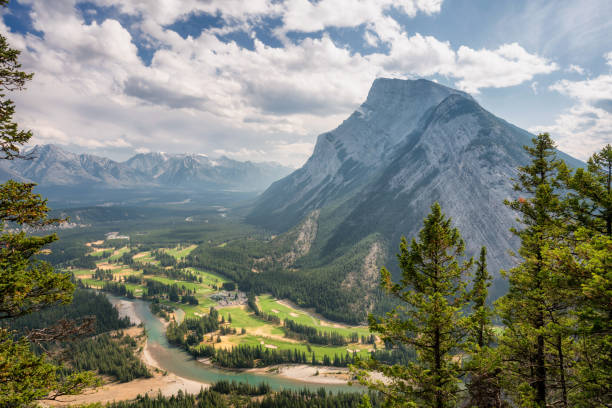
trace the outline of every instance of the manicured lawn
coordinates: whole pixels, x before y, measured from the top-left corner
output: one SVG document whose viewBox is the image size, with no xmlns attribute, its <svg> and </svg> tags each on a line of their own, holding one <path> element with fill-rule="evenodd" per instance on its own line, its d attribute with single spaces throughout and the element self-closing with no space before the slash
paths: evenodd
<svg viewBox="0 0 612 408">
<path fill-rule="evenodd" d="M 221 275 L 213 273 L 215 272 L 203 271 L 204 270 L 189 267 L 185 270 L 191 271 L 200 275 L 203 279 L 203 283 L 210 286 L 215 285 L 219 286 L 221 284 L 225 282 L 229 282 L 231 281 Z"/>
<path fill-rule="evenodd" d="M 251 328 L 262 327 L 266 325 L 266 323 L 256 318 L 253 313 L 248 312 L 240 307 L 238 305 L 234 307 L 228 307 L 220 309 L 219 308 L 219 312 L 227 321 L 229 317 L 229 314 L 231 314 L 232 320 L 231 326 L 237 328 L 244 328 L 248 329 Z"/>
<path fill-rule="evenodd" d="M 144 278 L 154 280 L 167 285 L 177 284 L 179 287 L 183 286 L 191 290 L 198 290 L 202 288 L 201 284 L 198 283 L 182 281 L 170 279 L 165 277 L 148 275 L 144 275 Z"/>
<path fill-rule="evenodd" d="M 92 270 L 86 269 L 73 269 L 65 271 L 72 273 L 77 277 L 85 275 L 90 275 L 94 272 Z"/>
<path fill-rule="evenodd" d="M 196 248 L 197 248 L 197 245 L 189 245 L 191 246 L 183 247 L 178 247 L 170 249 L 163 249 L 164 251 L 165 252 L 174 257 L 177 259 L 185 258 L 188 255 Z"/>
<path fill-rule="evenodd" d="M 89 256 L 96 257 L 100 257 L 102 256 L 104 252 L 111 251 L 112 251 L 112 248 L 102 248 L 87 254 Z"/>
<path fill-rule="evenodd" d="M 347 337 L 356 332 L 360 336 L 366 336 L 370 335 L 369 329 L 366 327 L 333 327 L 325 325 L 322 325 L 320 320 L 302 311 L 291 308 L 280 303 L 270 295 L 262 295 L 258 297 L 258 304 L 261 310 L 266 313 L 275 315 L 281 318 L 281 320 L 288 319 L 292 320 L 298 323 L 314 327 L 321 331 L 328 332 L 334 332 Z M 277 311 L 279 313 L 275 313 L 273 310 Z"/>
<path fill-rule="evenodd" d="M 317 326 L 318 322 L 316 319 L 305 313 L 288 307 L 278 303 L 276 299 L 269 295 L 262 295 L 258 297 L 258 306 L 263 312 L 277 316 L 282 320 L 289 319 L 301 324 L 312 326 Z"/>
<path fill-rule="evenodd" d="M 248 331 L 246 335 L 238 336 L 232 336 L 230 340 L 236 344 L 255 346 L 261 345 L 262 340 L 265 345 L 271 345 L 275 346 L 279 349 L 287 349 L 292 350 L 296 349 L 300 352 L 306 353 L 307 357 L 311 357 L 311 353 L 314 352 L 316 356 L 317 360 L 321 361 L 323 356 L 326 355 L 333 359 L 334 355 L 346 355 L 348 349 L 354 350 L 356 347 L 352 346 L 340 347 L 324 346 L 310 345 L 311 352 L 308 351 L 308 345 L 304 343 L 293 343 L 280 340 L 250 335 L 249 336 Z M 367 357 L 369 354 L 366 348 L 360 350 L 357 354 L 362 357 Z"/>
<path fill-rule="evenodd" d="M 127 246 L 114 251 L 113 253 L 109 258 L 109 260 L 115 261 L 119 259 L 123 254 L 129 252 L 129 248 Z"/>
</svg>

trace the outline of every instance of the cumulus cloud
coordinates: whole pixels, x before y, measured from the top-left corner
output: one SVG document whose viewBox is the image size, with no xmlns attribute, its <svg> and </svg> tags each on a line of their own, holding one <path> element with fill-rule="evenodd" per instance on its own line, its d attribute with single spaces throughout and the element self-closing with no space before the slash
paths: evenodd
<svg viewBox="0 0 612 408">
<path fill-rule="evenodd" d="M 37 73 L 28 91 L 18 96 L 20 121 L 35 130 L 39 141 L 76 144 L 89 148 L 124 147 L 131 151 L 150 150 L 211 152 L 222 151 L 231 157 L 256 160 L 261 157 L 295 165 L 303 163 L 312 150 L 312 144 L 317 134 L 334 127 L 363 100 L 373 79 L 379 76 L 406 78 L 440 75 L 455 81 L 457 87 L 477 94 L 480 89 L 514 86 L 559 69 L 554 62 L 526 50 L 517 43 L 503 44 L 495 49 L 473 49 L 464 45 L 455 48 L 448 42 L 417 33 L 410 35 L 388 14 L 390 10 L 412 17 L 420 13 L 431 15 L 440 12 L 443 0 L 322 0 L 315 2 L 300 0 L 203 1 L 199 0 L 92 0 L 90 4 L 114 8 L 132 17 L 129 27 L 112 18 L 87 24 L 76 7 L 78 0 L 47 2 L 20 0 L 31 5 L 33 25 L 44 37 L 12 33 L 1 23 L 0 28 L 15 46 L 25 50 L 22 59 L 26 68 Z M 299 40 L 288 40 L 287 33 L 324 31 L 331 27 L 364 27 L 364 44 L 376 50 L 366 55 L 334 41 L 328 33 Z M 224 27 L 206 28 L 198 35 L 184 38 L 167 26 L 200 13 L 217 14 L 224 22 Z M 259 40 L 253 31 L 266 18 L 277 18 L 281 23 L 275 31 L 283 47 L 272 47 Z M 247 47 L 220 39 L 218 34 L 241 30 L 253 37 L 253 47 Z M 141 46 L 144 42 L 155 50 L 149 65 L 139 58 L 137 44 Z"/>
<path fill-rule="evenodd" d="M 533 127 L 532 131 L 546 131 L 556 138 L 562 150 L 573 152 L 581 159 L 586 159 L 593 153 L 600 150 L 606 144 L 612 142 L 612 74 L 603 74 L 596 77 L 577 81 L 573 81 L 565 79 L 557 82 L 550 86 L 549 89 L 568 96 L 574 99 L 576 104 L 556 118 L 554 125 Z M 609 65 L 612 61 L 612 52 L 604 55 Z"/>
</svg>

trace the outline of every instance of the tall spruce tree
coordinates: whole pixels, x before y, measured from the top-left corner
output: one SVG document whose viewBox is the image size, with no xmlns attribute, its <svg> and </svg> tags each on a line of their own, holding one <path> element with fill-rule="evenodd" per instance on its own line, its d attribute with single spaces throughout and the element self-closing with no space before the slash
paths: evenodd
<svg viewBox="0 0 612 408">
<path fill-rule="evenodd" d="M 573 225 L 579 227 L 583 227 L 598 233 L 612 237 L 612 145 L 608 144 L 600 151 L 596 153 L 589 158 L 586 169 L 578 168 L 575 174 L 566 178 L 566 185 L 570 192 L 568 196 L 569 211 L 575 221 Z"/>
<path fill-rule="evenodd" d="M 417 360 L 406 365 L 388 365 L 374 359 L 358 362 L 352 369 L 360 383 L 380 392 L 385 396 L 385 407 L 454 407 L 459 399 L 460 360 L 454 353 L 462 344 L 465 334 L 463 310 L 467 307 L 468 299 L 464 277 L 472 266 L 472 260 L 461 262 L 457 259 L 464 255 L 464 243 L 458 230 L 451 225 L 451 220 L 443 214 L 438 203 L 434 202 L 417 239 L 412 239 L 410 244 L 402 237 L 398 258 L 402 277 L 397 283 L 393 281 L 390 272 L 385 268 L 381 268 L 381 284 L 383 289 L 399 301 L 399 305 L 382 317 L 369 316 L 370 331 L 377 333 L 385 343 L 394 346 L 407 345 L 416 351 Z M 372 376 L 373 372 L 382 374 L 387 380 L 382 380 Z"/>
<path fill-rule="evenodd" d="M 519 168 L 519 174 L 514 187 L 516 191 L 526 196 L 505 203 L 519 214 L 523 229 L 511 229 L 522 240 L 518 254 L 522 262 L 506 274 L 509 279 L 509 292 L 497 302 L 499 312 L 506 327 L 500 339 L 501 352 L 505 360 L 505 377 L 510 392 L 520 406 L 544 408 L 553 399 L 562 401 L 561 406 L 567 406 L 567 400 L 562 391 L 566 386 L 566 349 L 568 338 L 564 318 L 568 310 L 566 292 L 559 290 L 564 272 L 553 268 L 547 260 L 547 252 L 558 245 L 564 234 L 566 222 L 563 216 L 563 204 L 560 194 L 561 189 L 560 178 L 567 171 L 563 162 L 556 157 L 555 145 L 548 134 L 539 134 L 533 141 L 533 146 L 524 147 L 532 159 L 530 164 Z"/>
<path fill-rule="evenodd" d="M 476 262 L 476 269 L 470 294 L 470 299 L 472 303 L 472 311 L 467 320 L 468 336 L 464 347 L 467 357 L 464 367 L 466 374 L 467 406 L 474 408 L 490 408 L 506 406 L 502 397 L 501 374 L 501 363 L 500 356 L 496 349 L 491 346 L 494 341 L 494 333 L 491 320 L 493 315 L 493 309 L 487 304 L 488 290 L 492 278 L 487 269 L 486 257 L 487 253 L 486 248 L 482 246 L 479 258 Z"/>
<path fill-rule="evenodd" d="M 568 213 L 572 222 L 568 223 L 565 239 L 563 243 L 550 251 L 547 257 L 553 268 L 564 272 L 564 277 L 558 281 L 564 284 L 561 288 L 571 301 L 571 313 L 567 318 L 572 325 L 573 351 L 571 363 L 572 367 L 570 383 L 567 389 L 569 405 L 574 407 L 603 407 L 612 405 L 612 304 L 610 300 L 612 296 L 612 235 L 610 229 L 612 218 L 612 194 L 611 190 L 612 168 L 612 146 L 606 145 L 601 151 L 594 154 L 589 160 L 585 169 L 577 169 L 573 176 L 570 172 L 565 179 L 568 196 L 566 200 Z"/>
<path fill-rule="evenodd" d="M 0 321 L 30 313 L 58 303 L 67 303 L 71 301 L 74 288 L 68 274 L 56 273 L 48 263 L 39 261 L 34 257 L 44 246 L 57 239 L 55 235 L 41 236 L 27 235 L 24 229 L 42 227 L 59 221 L 47 218 L 48 209 L 46 200 L 33 192 L 34 184 L 23 183 L 10 180 L 0 186 Z M 32 352 L 28 339 L 24 338 L 14 341 L 12 333 L 0 326 L 0 406 L 28 406 L 36 399 L 80 392 L 84 387 L 99 383 L 90 372 L 65 375 L 64 369 L 49 362 L 45 356 L 37 356 Z M 5 37 L 0 34 L 0 160 L 24 159 L 19 149 L 32 137 L 32 132 L 21 130 L 13 119 L 15 104 L 7 96 L 8 92 L 22 90 L 33 75 L 22 71 L 18 58 L 21 52 L 10 47 Z M 8 1 L 0 0 L 0 6 L 6 6 Z"/>
</svg>

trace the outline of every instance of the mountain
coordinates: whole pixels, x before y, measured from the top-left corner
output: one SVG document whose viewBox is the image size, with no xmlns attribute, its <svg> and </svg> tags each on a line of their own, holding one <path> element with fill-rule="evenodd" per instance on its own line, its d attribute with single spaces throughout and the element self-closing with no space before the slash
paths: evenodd
<svg viewBox="0 0 612 408">
<path fill-rule="evenodd" d="M 214 160 L 202 154 L 176 154 L 156 153 L 138 154 L 123 163 L 106 158 L 88 154 L 77 154 L 66 151 L 55 145 L 37 145 L 25 152 L 32 160 L 17 160 L 2 163 L 0 170 L 0 179 L 5 180 L 9 178 L 35 182 L 46 189 L 53 186 L 68 187 L 94 187 L 100 189 L 164 188 L 181 189 L 221 189 L 247 191 L 262 191 L 274 181 L 288 174 L 292 170 L 275 163 L 240 162 L 224 157 Z"/>
<path fill-rule="evenodd" d="M 533 135 L 487 112 L 468 94 L 425 80 L 404 80 L 380 78 L 375 80 L 365 102 L 336 129 L 319 136 L 313 154 L 303 167 L 271 185 L 260 197 L 247 220 L 276 232 L 293 231 L 305 220 L 309 220 L 309 230 L 317 231 L 309 244 L 307 253 L 301 253 L 290 268 L 304 268 L 302 274 L 328 267 L 345 254 L 359 252 L 362 265 L 356 270 L 339 266 L 330 270 L 341 286 L 354 293 L 354 308 L 362 307 L 378 283 L 378 270 L 383 264 L 397 271 L 395 256 L 401 236 L 415 237 L 433 202 L 437 200 L 463 236 L 468 254 L 474 256 L 483 244 L 488 247 L 490 271 L 496 276 L 492 290 L 494 297 L 506 289 L 497 272 L 512 266 L 514 261 L 507 251 L 518 249 L 518 241 L 508 230 L 516 224 L 516 215 L 502 204 L 504 199 L 516 197 L 511 178 L 517 175 L 517 167 L 530 161 L 522 146 L 530 144 Z M 583 166 L 582 162 L 560 152 L 560 156 L 572 167 Z"/>
</svg>

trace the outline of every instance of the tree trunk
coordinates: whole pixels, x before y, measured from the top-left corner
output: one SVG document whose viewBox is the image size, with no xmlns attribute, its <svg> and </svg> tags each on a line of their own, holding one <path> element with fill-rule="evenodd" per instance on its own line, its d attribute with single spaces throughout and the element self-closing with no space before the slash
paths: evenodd
<svg viewBox="0 0 612 408">
<path fill-rule="evenodd" d="M 565 374 L 564 359 L 564 355 L 562 347 L 562 339 L 561 335 L 558 335 L 557 342 L 557 349 L 559 361 L 560 378 L 562 394 L 562 406 L 567 408 L 568 405 L 567 400 L 567 390 Z"/>
</svg>

